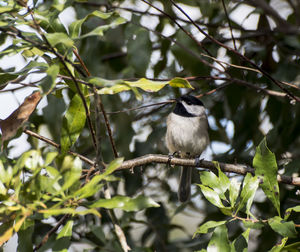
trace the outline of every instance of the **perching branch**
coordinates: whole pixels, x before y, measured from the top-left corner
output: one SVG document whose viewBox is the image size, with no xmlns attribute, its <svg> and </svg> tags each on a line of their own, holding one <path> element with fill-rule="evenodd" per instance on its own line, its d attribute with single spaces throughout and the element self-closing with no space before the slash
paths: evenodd
<svg viewBox="0 0 300 252">
<path fill-rule="evenodd" d="M 216 170 L 216 162 L 202 160 L 198 166 L 197 165 L 195 159 L 189 159 L 175 158 L 169 159 L 169 156 L 165 155 L 155 154 L 150 154 L 133 159 L 125 161 L 123 163 L 118 170 L 128 169 L 132 169 L 135 167 L 149 164 L 154 163 L 168 164 L 181 166 L 196 167 L 203 168 L 211 170 Z M 222 163 L 218 162 L 222 171 L 244 175 L 248 173 L 254 174 L 254 169 L 246 165 L 238 164 L 230 164 Z M 298 186 L 300 186 L 300 177 L 291 177 L 282 175 L 278 175 L 277 178 L 278 182 Z"/>
<path fill-rule="evenodd" d="M 129 160 L 124 161 L 122 165 L 117 170 L 132 169 L 139 166 L 147 165 L 153 163 L 166 164 L 192 167 L 196 167 L 196 164 L 194 159 L 189 159 L 175 158 L 169 159 L 169 156 L 165 155 L 157 154 L 150 154 Z M 227 172 L 234 173 L 242 175 L 246 175 L 248 173 L 254 174 L 254 169 L 250 166 L 239 164 L 232 164 L 222 163 L 218 162 L 222 171 Z M 278 175 L 277 180 L 281 183 L 289 184 L 297 186 L 300 186 L 300 177 L 293 177 L 281 175 Z M 60 145 L 49 139 L 39 135 L 29 130 L 24 130 L 24 134 L 25 133 L 49 144 L 57 148 L 60 148 Z M 216 170 L 215 162 L 203 160 L 197 167 L 211 170 Z M 93 161 L 77 153 L 70 151 L 67 152 L 72 155 L 77 156 L 83 161 L 92 166 L 96 165 Z M 96 171 L 95 170 L 94 175 Z"/>
</svg>

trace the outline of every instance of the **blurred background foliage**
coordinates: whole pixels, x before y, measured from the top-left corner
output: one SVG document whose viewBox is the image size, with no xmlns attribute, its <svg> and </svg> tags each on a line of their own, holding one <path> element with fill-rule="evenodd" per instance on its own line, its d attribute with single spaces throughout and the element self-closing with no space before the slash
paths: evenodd
<svg viewBox="0 0 300 252">
<path fill-rule="evenodd" d="M 144 77 L 157 80 L 164 80 L 176 77 L 190 78 L 194 95 L 206 94 L 201 98 L 206 106 L 209 119 L 211 144 L 205 158 L 225 162 L 251 165 L 256 147 L 266 134 L 269 148 L 275 153 L 281 174 L 291 175 L 299 172 L 300 154 L 300 135 L 299 104 L 265 75 L 256 71 L 254 67 L 233 52 L 228 50 L 206 37 L 169 1 L 152 1 L 151 3 L 168 14 L 171 18 L 142 1 L 69 1 L 45 1 L 34 1 L 36 18 L 46 33 L 62 32 L 68 34 L 72 22 L 83 18 L 95 10 L 115 13 L 109 19 L 89 18 L 81 27 L 81 34 L 86 34 L 101 25 L 109 24 L 114 15 L 124 17 L 127 22 L 105 31 L 103 36 L 89 36 L 74 41 L 79 54 L 92 75 L 111 80 L 124 79 L 133 80 Z M 190 0 L 177 2 L 207 34 L 244 55 L 275 79 L 294 95 L 299 97 L 300 66 L 299 62 L 300 36 L 300 1 L 267 1 L 254 0 L 242 1 Z M 141 212 L 117 212 L 129 245 L 135 251 L 191 251 L 206 248 L 210 235 L 191 238 L 197 226 L 206 220 L 221 220 L 225 217 L 218 209 L 204 199 L 199 189 L 193 186 L 194 195 L 189 203 L 180 206 L 176 195 L 179 170 L 159 165 L 149 165 L 129 171 L 117 172 L 118 180 L 111 183 L 112 194 L 122 193 L 128 196 L 136 196 L 142 193 L 151 197 L 161 204 L 160 208 L 150 208 Z M 167 154 L 164 139 L 167 115 L 171 110 L 172 106 L 152 107 L 114 114 L 108 112 L 120 111 L 167 100 L 191 90 L 181 90 L 167 86 L 158 92 L 141 92 L 143 100 L 137 100 L 133 92 L 125 92 L 115 95 L 102 95 L 102 101 L 109 116 L 115 142 L 120 156 L 130 159 L 151 153 Z M 109 232 L 110 222 L 104 211 L 101 219 L 88 215 L 74 218 L 72 242 L 90 244 L 97 251 L 117 251 L 121 249 Z M 46 96 L 47 103 L 41 110 L 31 116 L 30 122 L 39 133 L 46 124 L 50 139 L 60 143 L 62 117 L 75 90 L 68 89 L 62 100 L 59 89 Z M 251 232 L 249 251 L 268 251 L 280 238 L 269 228 Z M 95 153 L 87 125 L 71 149 L 91 159 L 95 159 Z M 285 209 L 299 203 L 295 187 L 280 184 L 281 208 Z M 274 215 L 276 211 L 265 197 L 256 197 L 254 203 L 254 215 L 267 218 Z M 107 164 L 114 159 L 103 121 L 101 142 L 103 158 Z M 32 231 L 35 243 L 51 228 L 49 224 L 40 222 Z M 244 229 L 234 221 L 229 228 L 229 238 L 234 240 Z M 9 35 L 1 29 L 0 40 L 3 45 Z M 199 183 L 199 173 L 195 170 L 193 183 Z M 27 138 L 32 148 L 36 148 L 36 140 Z M 30 58 L 23 54 L 25 61 L 40 58 L 36 56 Z M 51 238 L 41 251 L 51 247 Z M 93 102 L 91 108 L 92 118 L 96 117 Z M 192 34 L 201 44 L 195 42 L 187 33 Z M 61 54 L 68 54 L 61 48 L 57 47 Z M 47 152 L 49 147 L 43 146 L 43 151 Z M 217 59 L 230 64 L 218 63 Z M 299 216 L 293 220 L 299 223 Z M 48 19 L 43 26 L 43 18 Z M 180 23 L 181 29 L 174 21 Z M 213 93 L 205 94 L 216 89 Z"/>
</svg>

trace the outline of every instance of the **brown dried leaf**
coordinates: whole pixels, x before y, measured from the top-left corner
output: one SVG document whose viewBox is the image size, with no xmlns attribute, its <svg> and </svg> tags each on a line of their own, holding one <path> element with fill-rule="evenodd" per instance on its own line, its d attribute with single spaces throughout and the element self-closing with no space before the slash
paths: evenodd
<svg viewBox="0 0 300 252">
<path fill-rule="evenodd" d="M 18 130 L 28 119 L 32 113 L 35 109 L 40 100 L 41 100 L 42 96 L 40 92 L 35 92 L 29 96 L 25 98 L 24 102 L 9 116 L 5 119 L 0 121 L 0 126 L 2 133 L 2 142 L 3 142 L 13 137 L 14 137 Z"/>
</svg>

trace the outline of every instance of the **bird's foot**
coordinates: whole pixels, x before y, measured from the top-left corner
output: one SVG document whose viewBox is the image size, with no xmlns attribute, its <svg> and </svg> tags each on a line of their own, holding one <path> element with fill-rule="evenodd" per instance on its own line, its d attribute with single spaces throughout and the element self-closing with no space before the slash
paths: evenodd
<svg viewBox="0 0 300 252">
<path fill-rule="evenodd" d="M 174 157 L 178 156 L 179 152 L 175 151 L 174 153 L 169 153 L 168 156 L 167 167 L 171 167 L 171 161 Z"/>
</svg>

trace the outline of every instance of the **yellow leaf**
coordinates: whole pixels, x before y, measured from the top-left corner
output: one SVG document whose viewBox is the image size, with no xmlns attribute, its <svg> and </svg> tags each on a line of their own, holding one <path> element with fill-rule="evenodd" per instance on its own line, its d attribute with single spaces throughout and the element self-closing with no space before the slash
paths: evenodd
<svg viewBox="0 0 300 252">
<path fill-rule="evenodd" d="M 9 228 L 1 237 L 0 235 L 0 246 L 3 246 L 1 245 L 10 239 L 10 238 L 13 234 L 13 227 Z"/>
</svg>

